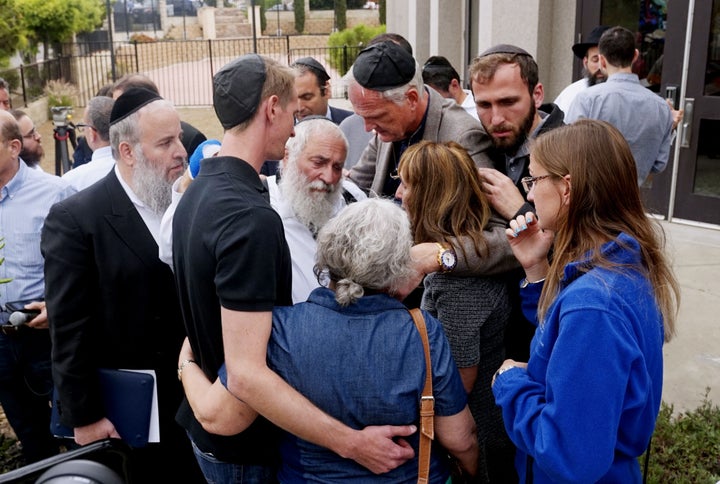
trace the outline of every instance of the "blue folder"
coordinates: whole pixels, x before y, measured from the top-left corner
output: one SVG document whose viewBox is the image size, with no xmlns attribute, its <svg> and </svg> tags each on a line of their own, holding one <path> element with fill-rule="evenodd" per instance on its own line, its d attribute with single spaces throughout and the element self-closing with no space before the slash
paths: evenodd
<svg viewBox="0 0 720 484">
<path fill-rule="evenodd" d="M 132 447 L 145 447 L 148 442 L 154 387 L 154 377 L 150 374 L 130 371 L 107 369 L 100 369 L 98 373 L 105 409 L 105 415 L 113 424 L 123 440 Z M 51 417 L 51 433 L 57 437 L 74 438 L 73 429 L 61 424 L 62 408 L 56 390 L 53 396 L 53 401 Z"/>
</svg>

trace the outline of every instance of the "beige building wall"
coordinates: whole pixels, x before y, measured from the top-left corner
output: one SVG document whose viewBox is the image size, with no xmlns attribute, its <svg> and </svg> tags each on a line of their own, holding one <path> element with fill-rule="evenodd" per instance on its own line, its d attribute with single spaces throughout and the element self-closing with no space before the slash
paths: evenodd
<svg viewBox="0 0 720 484">
<path fill-rule="evenodd" d="M 448 58 L 463 78 L 467 75 L 468 60 L 490 47 L 500 43 L 510 43 L 524 48 L 536 58 L 540 71 L 540 79 L 544 86 L 546 102 L 551 102 L 564 87 L 572 82 L 573 56 L 571 49 L 575 28 L 576 0 L 392 0 L 387 3 L 387 31 L 398 33 L 406 37 L 414 47 L 416 58 L 421 66 L 430 55 L 442 55 Z"/>
</svg>

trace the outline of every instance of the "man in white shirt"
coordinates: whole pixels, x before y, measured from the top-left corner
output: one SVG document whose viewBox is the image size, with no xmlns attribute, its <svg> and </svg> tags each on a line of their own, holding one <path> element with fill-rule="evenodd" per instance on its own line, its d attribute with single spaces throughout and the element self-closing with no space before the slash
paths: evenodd
<svg viewBox="0 0 720 484">
<path fill-rule="evenodd" d="M 574 100 L 578 93 L 594 85 L 605 81 L 606 77 L 600 68 L 598 45 L 601 35 L 610 27 L 606 26 L 598 26 L 593 29 L 585 41 L 577 43 L 572 46 L 573 54 L 583 61 L 583 77 L 565 88 L 553 102 L 566 114 L 573 100 Z"/>
<path fill-rule="evenodd" d="M 77 127 L 83 130 L 89 147 L 93 150 L 91 161 L 65 173 L 62 177 L 78 191 L 88 187 L 107 175 L 115 164 L 110 145 L 110 117 L 114 102 L 112 98 L 104 96 L 100 96 L 90 99 L 85 111 L 82 123 L 77 124 Z"/>
<path fill-rule="evenodd" d="M 331 121 L 320 116 L 314 116 L 303 120 L 295 126 L 295 136 L 288 139 L 279 174 L 266 178 L 271 206 L 281 217 L 287 243 L 290 250 L 292 265 L 292 303 L 303 302 L 319 284 L 314 272 L 316 245 L 315 236 L 322 226 L 350 202 L 365 199 L 366 195 L 353 183 L 342 176 L 348 143 L 341 130 Z M 173 201 L 163 217 L 160 232 L 160 258 L 172 266 L 172 220 L 183 191 L 190 179 L 184 176 L 173 185 Z"/>
</svg>

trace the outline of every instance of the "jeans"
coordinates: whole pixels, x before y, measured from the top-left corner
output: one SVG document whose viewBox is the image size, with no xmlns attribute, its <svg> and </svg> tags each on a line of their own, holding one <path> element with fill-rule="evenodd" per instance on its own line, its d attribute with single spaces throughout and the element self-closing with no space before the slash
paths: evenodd
<svg viewBox="0 0 720 484">
<path fill-rule="evenodd" d="M 236 464 L 220 461 L 211 454 L 202 452 L 193 442 L 192 444 L 193 450 L 201 470 L 208 484 L 256 484 L 277 483 L 277 469 L 273 467 L 254 465 L 246 465 Z"/>
<path fill-rule="evenodd" d="M 58 453 L 58 443 L 50 433 L 50 405 L 52 389 L 50 354 L 50 339 L 48 330 L 25 328 L 13 335 L 0 334 L 0 403 L 10 424 L 22 445 L 23 453 L 27 463 L 35 462 Z"/>
</svg>

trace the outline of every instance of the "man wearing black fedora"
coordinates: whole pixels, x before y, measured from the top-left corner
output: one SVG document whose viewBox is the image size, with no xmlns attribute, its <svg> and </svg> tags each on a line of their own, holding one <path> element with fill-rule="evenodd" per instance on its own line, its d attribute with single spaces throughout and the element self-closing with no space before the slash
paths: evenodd
<svg viewBox="0 0 720 484">
<path fill-rule="evenodd" d="M 605 81 L 606 77 L 601 70 L 599 56 L 598 45 L 601 35 L 610 27 L 606 26 L 596 26 L 584 41 L 574 44 L 572 47 L 573 52 L 576 57 L 582 60 L 583 66 L 583 77 L 566 87 L 557 97 L 554 102 L 565 114 L 578 93 L 594 85 Z"/>
</svg>

